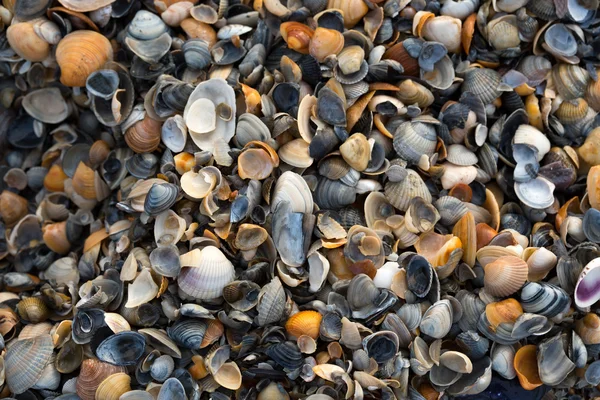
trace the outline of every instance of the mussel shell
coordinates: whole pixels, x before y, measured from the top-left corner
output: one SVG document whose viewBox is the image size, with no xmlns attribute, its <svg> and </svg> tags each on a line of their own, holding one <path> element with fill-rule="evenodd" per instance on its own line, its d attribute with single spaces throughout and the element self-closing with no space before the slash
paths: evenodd
<svg viewBox="0 0 600 400">
<path fill-rule="evenodd" d="M 95 350 L 95 354 L 100 360 L 114 365 L 121 366 L 135 365 L 145 352 L 146 342 L 144 336 L 140 333 L 129 331 L 124 331 L 110 336 L 101 342 Z"/>
<path fill-rule="evenodd" d="M 408 288 L 410 290 L 418 297 L 423 298 L 428 294 L 431 288 L 433 279 L 433 274 L 431 264 L 423 256 L 417 255 L 413 255 L 406 267 L 406 272 Z"/>
<path fill-rule="evenodd" d="M 296 344 L 290 341 L 286 341 L 267 347 L 266 354 L 278 364 L 287 370 L 292 371 L 301 367 L 303 363 L 303 356 Z"/>
</svg>

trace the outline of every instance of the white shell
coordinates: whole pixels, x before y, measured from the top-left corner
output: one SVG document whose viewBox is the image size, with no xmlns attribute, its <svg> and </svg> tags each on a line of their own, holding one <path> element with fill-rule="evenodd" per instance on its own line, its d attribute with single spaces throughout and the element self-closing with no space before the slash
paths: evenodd
<svg viewBox="0 0 600 400">
<path fill-rule="evenodd" d="M 537 161 L 541 161 L 546 154 L 550 151 L 551 145 L 549 140 L 544 133 L 543 133 L 536 128 L 530 125 L 521 125 L 516 129 L 515 135 L 513 139 L 513 143 L 517 144 L 519 143 L 528 144 L 538 149 Z"/>
<path fill-rule="evenodd" d="M 128 289 L 128 298 L 125 307 L 130 308 L 136 307 L 146 303 L 153 299 L 158 293 L 159 289 L 152 277 L 149 269 L 146 268 L 142 270 L 133 283 L 129 284 Z"/>
<path fill-rule="evenodd" d="M 185 231 L 186 225 L 185 219 L 177 215 L 174 211 L 169 209 L 159 214 L 156 218 L 154 229 L 155 240 L 158 246 L 164 246 L 173 245 L 179 242 Z"/>
<path fill-rule="evenodd" d="M 279 203 L 283 201 L 290 202 L 293 212 L 312 213 L 314 205 L 312 193 L 309 188 L 305 180 L 299 175 L 291 171 L 286 171 L 281 176 L 276 183 L 271 201 L 271 209 L 274 210 Z"/>
<path fill-rule="evenodd" d="M 195 266 L 183 268 L 178 278 L 178 286 L 187 295 L 198 299 L 207 300 L 218 298 L 222 295 L 223 289 L 227 284 L 234 280 L 235 274 L 234 266 L 218 248 L 212 246 L 208 246 L 201 250 L 200 255 Z"/>
</svg>

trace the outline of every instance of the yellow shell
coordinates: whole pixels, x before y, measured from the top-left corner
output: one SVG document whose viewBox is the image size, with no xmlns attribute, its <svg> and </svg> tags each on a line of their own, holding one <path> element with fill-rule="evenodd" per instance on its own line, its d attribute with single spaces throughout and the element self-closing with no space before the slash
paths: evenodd
<svg viewBox="0 0 600 400">
<path fill-rule="evenodd" d="M 96 400 L 118 400 L 122 394 L 131 391 L 131 385 L 130 387 L 131 379 L 127 373 L 121 372 L 114 374 L 109 376 L 101 382 L 96 391 L 95 396 Z"/>
<path fill-rule="evenodd" d="M 304 311 L 301 311 L 291 316 L 288 320 L 285 325 L 286 330 L 291 336 L 298 337 L 305 335 L 312 337 L 313 339 L 317 339 L 319 335 L 319 330 L 322 316 L 319 312 L 308 310 Z"/>
<path fill-rule="evenodd" d="M 26 22 L 10 25 L 6 32 L 6 36 L 11 48 L 20 56 L 25 59 L 32 62 L 44 61 L 50 53 L 50 45 L 36 34 L 32 23 Z"/>
<path fill-rule="evenodd" d="M 556 116 L 561 122 L 566 124 L 573 123 L 583 118 L 587 114 L 589 106 L 587 102 L 583 98 L 579 98 L 571 101 L 563 101 L 558 108 L 555 113 Z"/>
<path fill-rule="evenodd" d="M 89 75 L 102 67 L 108 61 L 112 61 L 113 57 L 113 52 L 111 44 L 106 37 L 96 32 L 87 30 L 79 30 L 69 34 L 62 39 L 59 43 L 56 50 L 56 58 L 61 70 L 61 76 L 60 80 L 64 85 L 74 87 L 84 87 Z"/>
</svg>

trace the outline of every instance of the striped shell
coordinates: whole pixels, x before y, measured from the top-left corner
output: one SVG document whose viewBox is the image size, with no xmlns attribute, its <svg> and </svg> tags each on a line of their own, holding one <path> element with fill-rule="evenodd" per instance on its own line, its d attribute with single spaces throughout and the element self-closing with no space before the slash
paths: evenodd
<svg viewBox="0 0 600 400">
<path fill-rule="evenodd" d="M 33 338 L 15 341 L 9 348 L 5 356 L 5 365 L 6 381 L 11 392 L 18 394 L 23 393 L 34 385 L 41 376 L 45 367 L 50 360 L 54 350 L 52 338 L 49 334 L 43 334 Z"/>
<path fill-rule="evenodd" d="M 488 264 L 484 268 L 485 273 L 484 280 L 485 290 L 492 295 L 497 296 L 508 296 L 514 293 L 521 288 L 526 281 L 528 276 L 528 268 L 527 263 L 518 257 L 510 256 L 503 256 Z"/>
<path fill-rule="evenodd" d="M 564 100 L 573 100 L 582 97 L 585 93 L 590 77 L 588 72 L 584 69 L 576 65 L 573 65 L 562 63 L 555 65 L 552 71 L 552 77 L 557 91 L 562 96 Z"/>
<path fill-rule="evenodd" d="M 111 61 L 113 57 L 113 52 L 112 47 L 108 39 L 104 36 L 94 31 L 78 30 L 67 35 L 60 41 L 56 49 L 56 60 L 60 67 L 61 71 L 61 75 L 60 82 L 67 86 L 78 87 L 84 87 L 89 75 L 102 67 L 107 61 Z"/>
<path fill-rule="evenodd" d="M 83 361 L 79 375 L 76 382 L 76 391 L 78 396 L 83 400 L 94 400 L 97 389 L 104 380 L 111 375 L 121 372 L 126 372 L 126 368 L 112 365 L 95 359 L 88 359 Z"/>
<path fill-rule="evenodd" d="M 394 149 L 399 157 L 412 164 L 418 164 L 423 155 L 429 157 L 434 153 L 437 143 L 437 135 L 434 125 L 417 122 L 403 122 L 398 128 L 394 136 L 393 143 Z"/>
</svg>

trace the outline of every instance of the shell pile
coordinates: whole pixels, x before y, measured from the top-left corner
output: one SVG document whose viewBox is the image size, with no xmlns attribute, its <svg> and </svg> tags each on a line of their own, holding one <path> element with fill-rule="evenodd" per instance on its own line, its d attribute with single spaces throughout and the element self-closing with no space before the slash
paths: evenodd
<svg viewBox="0 0 600 400">
<path fill-rule="evenodd" d="M 0 28 L 0 399 L 194 400 L 501 399 L 589 399 L 600 396 L 600 24 L 596 0 L 0 0 Z"/>
</svg>

